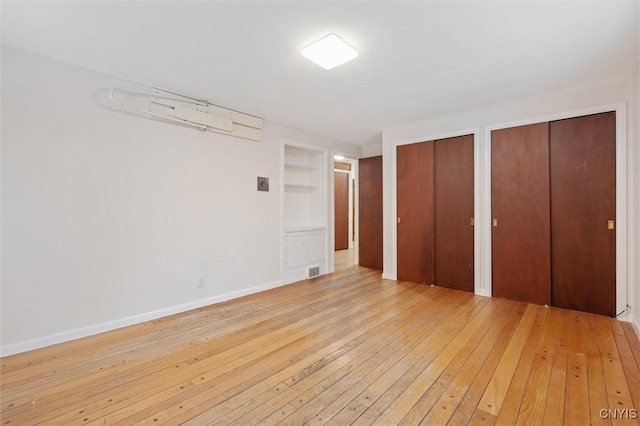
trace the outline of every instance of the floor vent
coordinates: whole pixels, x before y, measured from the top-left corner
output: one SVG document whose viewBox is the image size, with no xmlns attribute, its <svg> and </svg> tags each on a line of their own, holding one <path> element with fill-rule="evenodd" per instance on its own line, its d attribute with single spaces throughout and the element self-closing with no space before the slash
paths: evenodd
<svg viewBox="0 0 640 426">
<path fill-rule="evenodd" d="M 310 278 L 314 277 L 319 276 L 319 266 L 315 266 L 317 267 L 313 267 L 309 268 L 309 278 Z"/>
</svg>

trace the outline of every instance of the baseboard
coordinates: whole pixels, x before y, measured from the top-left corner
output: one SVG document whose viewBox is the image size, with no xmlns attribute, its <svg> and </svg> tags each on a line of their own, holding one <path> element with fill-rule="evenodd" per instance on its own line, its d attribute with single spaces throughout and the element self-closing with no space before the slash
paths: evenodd
<svg viewBox="0 0 640 426">
<path fill-rule="evenodd" d="M 640 321 L 636 318 L 632 316 L 631 315 L 630 321 L 639 339 L 640 337 Z"/>
<path fill-rule="evenodd" d="M 390 274 L 382 272 L 382 278 L 385 279 L 393 280 L 397 280 L 396 276 L 394 274 Z"/>
<path fill-rule="evenodd" d="M 475 289 L 474 292 L 475 295 L 479 296 L 488 297 L 492 297 L 492 293 L 485 289 Z"/>
<path fill-rule="evenodd" d="M 275 281 L 270 283 L 216 296 L 158 310 L 81 328 L 38 338 L 23 341 L 2 346 L 0 349 L 0 356 L 4 357 L 61 343 L 137 324 L 167 316 L 180 313 L 233 299 L 274 288 L 284 285 L 282 281 Z"/>
</svg>

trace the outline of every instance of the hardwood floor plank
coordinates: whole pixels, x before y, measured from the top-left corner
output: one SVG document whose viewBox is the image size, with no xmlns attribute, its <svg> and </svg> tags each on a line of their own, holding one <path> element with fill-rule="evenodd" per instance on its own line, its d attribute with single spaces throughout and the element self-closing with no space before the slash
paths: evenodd
<svg viewBox="0 0 640 426">
<path fill-rule="evenodd" d="M 605 375 L 603 367 L 601 347 L 597 338 L 586 338 L 586 345 L 587 367 L 588 378 L 590 415 L 592 425 L 610 425 L 612 421 L 599 415 L 600 410 L 609 407 Z M 594 320 L 596 316 L 589 317 L 590 333 L 588 334 L 594 335 Z M 600 385 L 605 382 L 605 386 Z"/>
<path fill-rule="evenodd" d="M 627 381 L 634 407 L 638 410 L 640 410 L 640 369 L 635 361 L 634 352 L 627 337 L 627 335 L 622 323 L 616 320 L 610 319 L 609 322 L 616 341 L 616 345 L 618 350 L 624 371 L 624 375 Z"/>
<path fill-rule="evenodd" d="M 505 396 L 501 409 L 497 417 L 497 424 L 515 424 L 518 412 L 522 404 L 524 392 L 531 375 L 533 363 L 543 334 L 544 326 L 549 309 L 542 306 L 537 306 L 536 319 L 527 339 L 511 382 L 509 388 L 508 392 Z"/>
<path fill-rule="evenodd" d="M 565 407 L 567 374 L 568 352 L 571 336 L 569 329 L 570 317 L 570 311 L 562 310 L 555 310 L 559 317 L 558 321 L 559 323 L 554 345 L 553 357 L 545 407 L 544 411 L 543 424 L 558 425 L 563 424 L 564 420 Z"/>
<path fill-rule="evenodd" d="M 234 394 L 243 381 L 260 381 L 259 377 L 269 377 L 269 372 L 276 368 L 270 362 L 290 363 L 304 358 L 310 348 L 326 346 L 324 342 L 318 343 L 306 337 L 316 332 L 335 329 L 334 324 L 344 321 L 346 329 L 337 329 L 337 333 L 357 327 L 347 319 L 358 321 L 356 315 L 366 318 L 373 318 L 386 306 L 385 302 L 375 306 L 377 301 L 370 298 L 360 306 L 347 309 L 340 313 L 330 310 L 320 314 L 312 326 L 300 328 L 300 324 L 291 324 L 279 330 L 277 338 L 273 335 L 244 344 L 251 344 L 252 350 L 247 353 L 238 353 L 237 348 L 230 352 L 236 357 L 223 365 L 213 356 L 189 367 L 187 372 L 194 387 L 181 395 L 169 399 L 156 406 L 166 410 L 176 405 L 182 405 L 187 409 L 192 409 L 204 403 L 222 402 Z M 135 422 L 151 409 L 145 409 L 124 420 L 130 423 Z M 138 402 L 141 406 L 145 406 L 144 402 Z"/>
<path fill-rule="evenodd" d="M 634 358 L 639 370 L 640 370 L 640 340 L 634 328 L 633 324 L 626 322 L 620 322 L 621 325 L 625 333 L 625 336 L 630 347 L 631 347 Z"/>
<path fill-rule="evenodd" d="M 470 319 L 466 325 L 446 346 L 443 350 L 420 374 L 417 378 L 407 386 L 378 418 L 375 423 L 385 423 L 398 424 L 410 414 L 412 416 L 406 419 L 408 424 L 418 424 L 431 408 L 444 389 L 450 382 L 451 375 L 457 373 L 463 362 L 474 349 L 487 331 L 483 324 L 495 322 L 504 309 L 504 305 L 492 299 L 478 315 Z M 437 382 L 439 378 L 442 382 Z"/>
<path fill-rule="evenodd" d="M 486 412 L 496 416 L 499 414 L 510 384 L 523 351 L 530 332 L 535 322 L 537 310 L 535 305 L 529 305 L 526 310 L 493 376 L 479 404 L 478 408 Z"/>
<path fill-rule="evenodd" d="M 444 349 L 447 345 L 468 323 L 470 319 L 476 317 L 487 305 L 488 301 L 483 300 L 466 310 L 460 310 L 453 315 L 440 327 L 404 358 L 386 372 L 339 412 L 332 420 L 332 424 L 344 424 L 356 420 L 353 424 L 373 424 L 380 416 L 405 388 L 423 372 L 427 367 Z"/>
<path fill-rule="evenodd" d="M 491 426 L 497 424 L 497 417 L 478 408 L 473 414 L 468 424 L 470 426 Z"/>
<path fill-rule="evenodd" d="M 427 368 L 412 385 L 419 394 L 417 400 L 413 406 L 400 412 L 398 408 L 400 400 L 405 398 L 403 393 L 387 410 L 377 421 L 384 419 L 395 410 L 397 418 L 402 414 L 401 424 L 420 424 L 427 415 L 433 410 L 435 405 L 442 396 L 445 390 L 452 384 L 453 380 L 470 358 L 486 340 L 490 330 L 495 327 L 502 327 L 504 320 L 508 315 L 502 305 L 500 311 L 496 310 L 491 318 L 484 321 L 482 327 L 467 340 L 464 347 L 459 350 L 455 356 L 442 371 L 440 375 L 429 385 Z M 447 421 L 441 421 L 442 425 Z"/>
<path fill-rule="evenodd" d="M 527 307 L 525 303 L 517 303 L 513 305 L 516 315 L 513 322 L 505 329 L 505 333 L 502 334 L 493 349 L 473 380 L 447 424 L 452 425 L 466 425 L 474 414 L 481 398 L 508 346 L 516 330 Z"/>
<path fill-rule="evenodd" d="M 274 382 L 283 382 L 286 386 L 286 381 L 294 374 L 307 369 L 310 364 L 331 357 L 336 357 L 360 344 L 364 338 L 375 336 L 384 328 L 384 324 L 392 320 L 394 311 L 390 310 L 381 314 L 372 313 L 371 318 L 363 320 L 359 327 L 355 328 L 350 335 L 345 336 L 339 343 L 328 345 L 323 342 L 318 342 L 317 347 L 322 349 L 314 351 L 312 355 L 302 357 L 299 363 L 286 365 L 284 369 L 274 368 L 274 375 L 256 385 L 250 386 L 226 400 L 224 405 L 220 404 L 214 405 L 217 400 L 207 399 L 205 403 L 194 407 L 193 411 L 182 413 L 181 417 L 174 419 L 179 422 L 191 418 L 194 424 L 210 423 L 219 421 L 219 417 L 229 412 L 232 406 L 239 406 L 252 399 L 255 394 L 259 394 L 265 391 L 264 386 Z M 408 306 L 413 306 L 416 301 L 407 297 Z M 356 340 L 348 341 L 353 336 Z M 196 416 L 192 416 L 196 412 L 200 413 Z M 337 331 L 334 326 L 332 332 Z"/>
<path fill-rule="evenodd" d="M 425 417 L 421 420 L 420 425 L 444 425 L 449 421 L 485 362 L 500 340 L 500 336 L 509 336 L 513 331 L 522 312 L 506 307 L 501 318 L 489 325 L 489 329 L 475 349 L 469 356 L 460 370 Z M 410 411 L 402 422 L 407 423 L 414 422 Z"/>
<path fill-rule="evenodd" d="M 312 417 L 316 416 L 316 420 L 321 422 L 333 417 L 324 413 L 333 413 L 343 410 L 346 417 L 348 412 L 355 414 L 355 410 L 348 409 L 344 410 L 344 403 L 350 403 L 354 398 L 359 396 L 368 386 L 372 394 L 360 396 L 363 403 L 361 407 L 366 408 L 366 403 L 374 398 L 373 394 L 384 391 L 387 383 L 393 383 L 394 379 L 389 377 L 400 376 L 420 359 L 434 342 L 441 339 L 443 331 L 451 323 L 458 323 L 468 312 L 477 310 L 484 304 L 482 300 L 473 298 L 468 298 L 461 294 L 460 299 L 469 301 L 464 305 L 459 307 L 449 316 L 436 319 L 426 326 L 422 334 L 425 338 L 401 359 L 394 363 L 383 362 L 371 371 L 366 371 L 344 378 L 297 410 L 286 422 L 296 424 L 308 422 Z M 347 419 L 337 418 L 331 420 L 337 422 L 348 423 Z M 323 415 L 316 415 L 324 410 Z"/>
<path fill-rule="evenodd" d="M 552 367 L 552 363 L 559 323 L 559 310 L 550 307 L 543 334 L 536 348 L 527 385 L 524 389 L 524 392 L 517 416 L 516 425 L 543 424 L 545 403 L 549 389 L 549 383 Z"/>
<path fill-rule="evenodd" d="M 423 316 L 416 325 L 409 328 L 404 328 L 404 332 L 398 342 L 386 345 L 373 356 L 369 353 L 362 357 L 363 363 L 359 357 L 353 363 L 342 366 L 334 373 L 324 379 L 324 375 L 307 379 L 296 383 L 277 401 L 270 401 L 268 405 L 259 408 L 262 413 L 256 417 L 257 412 L 249 413 L 253 419 L 263 420 L 268 424 L 283 420 L 291 424 L 295 419 L 287 419 L 290 415 L 313 399 L 326 391 L 341 380 L 341 388 L 348 388 L 363 381 L 365 377 L 374 377 L 376 371 L 385 371 L 411 350 L 434 329 L 438 322 L 460 307 L 455 303 L 447 303 L 451 298 L 445 298 L 445 300 L 436 301 L 431 305 L 433 309 L 426 313 L 422 310 Z M 307 412 L 305 419 L 309 417 L 309 407 L 304 407 Z M 292 396 L 289 391 L 296 389 L 296 394 Z M 261 417 L 265 413 L 270 413 L 268 417 Z M 305 415 L 299 412 L 298 417 Z M 298 387 L 303 393 L 298 393 Z M 323 379 L 317 383 L 317 379 Z"/>
<path fill-rule="evenodd" d="M 305 325 L 314 325 L 319 328 L 324 325 L 323 319 L 325 315 L 332 314 L 335 307 L 328 309 L 322 306 L 319 312 L 309 310 L 315 314 L 303 318 L 301 321 L 281 327 L 272 333 L 250 341 L 238 340 L 238 346 L 229 349 L 223 342 L 221 346 L 222 351 L 214 351 L 214 355 L 201 357 L 195 367 L 190 364 L 180 364 L 167 366 L 158 374 L 154 371 L 154 380 L 150 382 L 145 371 L 134 381 L 130 375 L 121 375 L 117 385 L 127 384 L 125 393 L 120 392 L 120 398 L 114 398 L 109 391 L 109 387 L 114 385 L 113 383 L 96 385 L 101 392 L 95 396 L 113 400 L 111 405 L 126 403 L 131 403 L 131 398 L 143 398 L 143 394 L 138 391 L 140 387 L 150 389 L 151 395 L 157 392 L 153 385 L 162 384 L 166 387 L 185 381 L 183 377 L 174 377 L 172 382 L 165 380 L 162 376 L 168 374 L 174 375 L 175 368 L 181 368 L 181 372 L 186 370 L 191 373 L 194 377 L 207 371 L 211 363 L 221 366 L 235 361 L 239 354 L 256 357 L 260 356 L 260 350 L 264 351 L 264 344 L 274 337 L 277 341 L 282 336 L 292 337 L 288 330 L 297 329 Z M 350 302 L 351 296 L 348 292 L 348 298 L 342 302 L 346 305 Z M 71 400 L 78 397 L 77 388 Z M 46 405 L 42 404 L 40 410 L 45 411 Z M 85 387 L 84 395 L 90 394 Z M 18 417 L 17 420 L 23 421 L 27 420 Z M 391 287 L 388 291 L 395 291 Z M 219 345 L 214 341 L 212 345 Z M 102 411 L 109 409 L 105 407 Z M 68 416 L 69 410 L 66 410 Z"/>
<path fill-rule="evenodd" d="M 602 354 L 602 365 L 604 373 L 606 388 L 608 395 L 626 400 L 632 400 L 631 395 L 622 364 L 618 346 L 616 343 L 614 334 L 609 323 L 609 318 L 595 315 L 590 318 L 593 328 L 593 333 L 600 345 L 600 350 Z"/>
<path fill-rule="evenodd" d="M 587 366 L 585 337 L 586 331 L 583 326 L 584 317 L 571 311 L 569 327 L 571 336 L 568 355 L 567 368 L 567 380 L 565 398 L 565 411 L 564 415 L 565 421 L 569 424 L 590 424 L 590 408 L 588 382 L 588 371 Z"/>
<path fill-rule="evenodd" d="M 147 356 L 143 356 L 138 359 L 126 363 L 121 361 L 111 364 L 105 364 L 104 356 L 99 357 L 102 367 L 87 371 L 87 363 L 78 364 L 70 362 L 69 366 L 76 366 L 75 376 L 80 378 L 45 375 L 39 383 L 21 386 L 23 396 L 21 400 L 10 398 L 3 402 L 3 411 L 7 411 L 7 404 L 14 404 L 13 412 L 19 412 L 21 404 L 27 409 L 31 408 L 30 404 L 33 399 L 37 399 L 43 405 L 47 403 L 47 397 L 58 399 L 79 393 L 78 384 L 93 383 L 96 390 L 102 392 L 106 391 L 105 384 L 99 381 L 104 378 L 110 385 L 118 385 L 110 379 L 113 375 L 128 372 L 121 377 L 133 378 L 131 376 L 142 377 L 153 372 L 140 368 L 140 365 L 147 364 L 149 360 Z M 173 367 L 173 363 L 177 364 L 188 361 L 188 354 L 185 360 L 184 343 L 175 358 L 163 356 L 164 368 Z M 152 351 L 170 355 L 172 345 L 163 345 Z M 251 330 L 255 329 L 262 334 L 272 331 L 275 327 L 265 328 L 258 326 L 249 327 L 250 321 L 246 329 Z M 198 351 L 203 347 L 202 342 L 187 341 L 190 350 Z M 239 342 L 250 340 L 257 335 L 244 333 L 235 336 Z M 282 318 L 276 317 L 285 323 L 295 321 L 295 317 L 285 314 Z M 205 339 L 212 338 L 217 335 L 205 334 L 209 332 L 208 328 L 200 327 L 200 333 L 206 335 Z M 82 390 L 83 396 L 90 394 L 92 390 L 83 385 Z M 216 342 L 206 344 L 206 348 L 216 348 Z M 325 309 L 321 304 L 317 304 L 314 309 Z M 181 340 L 186 333 L 181 333 L 176 340 Z M 100 353 L 104 352 L 102 347 L 99 347 Z M 201 354 L 204 358 L 210 354 Z M 274 321 L 277 329 L 278 321 Z M 195 352 L 195 359 L 199 353 Z M 274 316 L 279 311 L 274 311 Z M 231 342 L 225 341 L 225 345 Z M 74 382 L 75 386 L 69 385 Z M 160 343 L 164 343 L 165 338 Z"/>
<path fill-rule="evenodd" d="M 306 305 L 313 306 L 313 296 L 315 292 L 327 291 L 331 286 L 331 281 L 321 283 L 326 289 L 308 288 L 309 295 L 297 295 L 286 303 L 267 294 L 264 301 L 256 304 L 244 299 L 254 295 L 239 299 L 237 308 L 229 308 L 226 301 L 217 310 L 202 308 L 189 312 L 190 322 L 183 315 L 176 315 L 174 323 L 158 320 L 109 332 L 110 337 L 101 342 L 98 347 L 103 355 L 95 361 L 101 367 L 113 363 L 121 365 L 123 353 L 133 358 L 141 347 L 145 348 L 152 344 L 156 346 L 162 341 L 164 351 L 170 350 L 166 343 L 181 346 L 184 340 L 188 342 L 193 341 L 190 331 L 195 330 L 197 336 L 202 336 L 205 326 L 216 332 L 201 339 L 205 342 L 219 335 L 224 335 L 235 329 L 245 331 L 253 319 L 257 325 L 265 320 L 259 315 L 267 309 L 273 321 L 286 318 Z M 27 377 L 35 375 L 39 379 L 44 372 L 48 381 L 61 376 L 65 368 L 78 375 L 78 368 L 74 362 L 77 358 L 83 358 L 83 353 L 74 350 L 73 357 L 68 355 L 68 349 L 59 354 L 51 356 L 46 362 L 40 362 L 37 367 L 31 367 L 17 373 Z M 3 386 L 11 385 L 15 381 L 26 379 L 13 372 L 3 370 Z M 342 292 L 352 292 L 358 285 L 358 276 L 351 276 L 347 279 L 353 286 L 344 286 L 337 290 L 336 297 Z M 91 340 L 96 340 L 96 336 L 68 343 L 74 347 L 81 342 L 85 345 L 91 344 Z M 85 362 L 82 366 L 82 374 L 87 373 L 92 364 Z M 118 344 L 124 337 L 129 343 L 125 350 Z M 179 328 L 182 332 L 178 337 L 170 332 Z M 48 352 L 50 347 L 28 353 Z M 58 370 L 56 376 L 45 370 Z M 129 330 L 130 336 L 125 334 L 122 330 Z M 41 386 L 44 382 L 38 382 L 35 386 Z M 150 353 L 154 353 L 151 347 Z"/>
<path fill-rule="evenodd" d="M 228 414 L 216 420 L 222 423 L 251 423 L 255 420 L 260 420 L 274 412 L 278 416 L 284 416 L 288 411 L 292 411 L 293 404 L 300 406 L 354 370 L 363 370 L 368 371 L 377 361 L 391 358 L 416 344 L 420 335 L 414 329 L 424 326 L 430 316 L 426 315 L 419 302 L 408 308 L 404 324 L 399 324 L 396 319 L 391 319 L 381 326 L 375 327 L 375 338 L 369 334 L 364 335 L 361 343 L 348 352 L 336 352 L 298 371 L 284 382 L 289 387 L 275 395 L 257 395 L 250 405 L 241 406 Z M 439 296 L 435 295 L 433 300 L 436 304 Z"/>
<path fill-rule="evenodd" d="M 639 424 L 631 417 L 640 404 L 640 342 L 631 326 L 606 317 L 479 296 L 464 292 L 382 279 L 379 271 L 348 265 L 337 273 L 94 336 L 1 359 L 0 425 L 166 424 L 233 424 L 436 424 Z M 599 414 L 600 405 L 611 410 L 606 417 Z"/>
</svg>

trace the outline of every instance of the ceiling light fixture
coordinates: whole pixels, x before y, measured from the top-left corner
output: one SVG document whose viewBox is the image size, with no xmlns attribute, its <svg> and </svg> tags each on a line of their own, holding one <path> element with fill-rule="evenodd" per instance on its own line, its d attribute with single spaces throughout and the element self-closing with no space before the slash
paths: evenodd
<svg viewBox="0 0 640 426">
<path fill-rule="evenodd" d="M 335 34 L 332 33 L 304 48 L 301 53 L 305 57 L 325 69 L 329 70 L 358 57 L 358 51 L 348 44 Z"/>
</svg>

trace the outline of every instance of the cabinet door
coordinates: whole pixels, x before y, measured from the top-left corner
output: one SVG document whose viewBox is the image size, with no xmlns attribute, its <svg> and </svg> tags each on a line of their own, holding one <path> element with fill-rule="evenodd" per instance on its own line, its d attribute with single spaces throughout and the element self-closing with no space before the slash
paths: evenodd
<svg viewBox="0 0 640 426">
<path fill-rule="evenodd" d="M 608 222 L 615 220 L 616 213 L 615 156 L 615 112 L 550 122 L 551 198 L 552 271 L 553 305 L 560 307 L 607 315 L 615 315 L 616 303 L 616 246 L 615 229 L 609 229 Z"/>
<path fill-rule="evenodd" d="M 435 141 L 435 285 L 461 290 L 474 292 L 474 234 L 471 220 L 474 214 L 474 176 L 473 135 L 462 136 Z"/>
<path fill-rule="evenodd" d="M 287 235 L 285 238 L 285 268 L 291 268 L 308 264 L 307 263 L 307 257 L 308 236 L 304 235 L 294 235 L 296 236 Z"/>
<path fill-rule="evenodd" d="M 491 136 L 492 212 L 492 246 L 493 296 L 540 304 L 551 304 L 550 208 L 549 185 L 549 127 L 548 122 L 530 125 L 493 131 Z"/>
<path fill-rule="evenodd" d="M 399 146 L 397 148 L 397 280 L 429 284 L 434 283 L 434 143 L 432 141 Z"/>
<path fill-rule="evenodd" d="M 372 268 L 379 269 L 383 269 L 383 222 L 382 213 L 383 209 L 382 196 L 382 156 L 378 156 L 359 160 L 358 174 L 359 186 L 359 265 Z"/>
<path fill-rule="evenodd" d="M 306 236 L 307 244 L 308 262 L 311 263 L 323 261 L 326 259 L 326 233 L 320 233 L 318 234 L 311 234 Z"/>
</svg>

